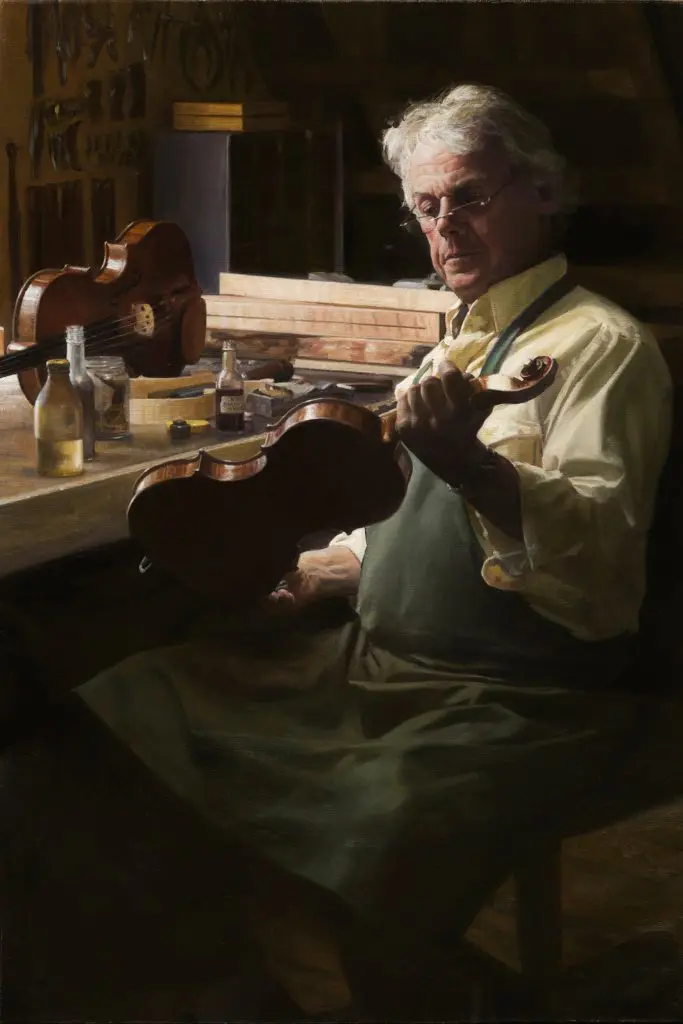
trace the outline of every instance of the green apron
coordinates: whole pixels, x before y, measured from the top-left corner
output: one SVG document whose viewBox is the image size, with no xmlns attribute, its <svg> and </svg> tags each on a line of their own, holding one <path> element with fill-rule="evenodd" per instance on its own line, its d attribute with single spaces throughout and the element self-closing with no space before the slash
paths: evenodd
<svg viewBox="0 0 683 1024">
<path fill-rule="evenodd" d="M 458 664 L 485 658 L 498 666 L 501 676 L 547 674 L 550 665 L 556 678 L 578 686 L 609 686 L 630 661 L 632 642 L 628 636 L 597 642 L 584 642 L 573 637 L 566 629 L 539 615 L 519 594 L 487 586 L 482 576 L 483 553 L 472 528 L 464 499 L 412 456 L 412 473 L 403 504 L 389 520 L 366 529 L 367 549 L 364 558 L 357 607 L 360 621 L 371 642 L 406 656 L 427 656 Z"/>
<path fill-rule="evenodd" d="M 417 943 L 466 928 L 491 890 L 503 879 L 515 852 L 551 814 L 592 788 L 603 771 L 618 766 L 622 750 L 635 733 L 639 701 L 608 686 L 628 655 L 624 642 L 585 644 L 535 613 L 519 595 L 493 590 L 481 579 L 481 555 L 461 499 L 417 461 L 404 503 L 392 518 L 369 529 L 355 621 L 341 629 L 304 635 L 282 621 L 249 633 L 219 623 L 188 643 L 135 656 L 80 687 L 80 697 L 140 759 L 174 791 L 233 837 L 261 852 L 283 867 L 337 894 L 358 912 Z"/>
</svg>

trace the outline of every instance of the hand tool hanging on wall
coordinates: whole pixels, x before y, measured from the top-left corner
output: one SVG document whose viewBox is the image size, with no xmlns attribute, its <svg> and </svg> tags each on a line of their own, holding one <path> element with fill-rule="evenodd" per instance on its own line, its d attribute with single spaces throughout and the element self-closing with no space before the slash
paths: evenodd
<svg viewBox="0 0 683 1024">
<path fill-rule="evenodd" d="M 99 121 L 102 115 L 102 82 L 99 80 L 90 80 L 86 83 L 85 90 L 85 98 L 88 116 L 90 120 L 94 122 Z"/>
<path fill-rule="evenodd" d="M 124 137 L 124 144 L 119 156 L 119 165 L 126 166 L 132 167 L 136 165 L 136 154 L 134 146 L 133 133 L 130 133 Z"/>
<path fill-rule="evenodd" d="M 79 132 L 82 121 L 79 120 L 70 125 L 63 134 L 68 169 L 79 172 L 83 170 L 80 160 L 79 149 Z"/>
<path fill-rule="evenodd" d="M 79 172 L 83 170 L 80 160 L 79 151 L 79 132 L 82 121 L 72 123 L 65 131 L 50 134 L 48 138 L 48 148 L 52 165 L 55 171 L 60 172 L 71 170 Z"/>
<path fill-rule="evenodd" d="M 263 80 L 248 42 L 250 32 L 244 24 L 243 12 L 239 5 L 229 4 L 217 4 L 211 9 L 216 11 L 216 32 L 219 37 L 223 56 L 223 65 L 225 69 L 224 92 L 228 95 L 240 96 L 260 92 L 263 88 Z"/>
<path fill-rule="evenodd" d="M 146 74 L 144 65 L 141 61 L 128 66 L 128 79 L 130 86 L 130 91 L 131 97 L 128 112 L 128 117 L 132 119 L 141 118 L 145 118 L 146 108 Z"/>
<path fill-rule="evenodd" d="M 34 180 L 40 178 L 44 138 L 44 124 L 43 105 L 37 102 L 33 104 L 29 125 L 29 154 L 31 170 L 31 175 Z"/>
<path fill-rule="evenodd" d="M 80 5 L 74 2 L 62 4 L 62 36 L 65 50 L 69 61 L 74 65 L 78 63 L 81 54 L 82 46 L 81 32 L 82 28 L 82 13 Z"/>
<path fill-rule="evenodd" d="M 62 187 L 62 202 L 63 250 L 62 265 L 66 262 L 72 265 L 82 265 L 85 261 L 85 252 L 83 228 L 84 223 L 83 214 L 83 184 L 81 180 L 73 180 L 64 183 Z"/>
<path fill-rule="evenodd" d="M 28 254 L 28 274 L 32 275 L 44 267 L 42 237 L 43 239 L 42 209 L 43 189 L 37 186 L 31 186 L 26 189 L 26 202 Z"/>
<path fill-rule="evenodd" d="M 126 35 L 126 42 L 129 46 L 133 44 L 140 29 L 142 16 L 142 2 L 134 3 L 131 4 L 127 26 Z"/>
<path fill-rule="evenodd" d="M 85 150 L 86 155 L 101 166 L 117 163 L 126 164 L 136 164 L 141 159 L 139 155 L 146 145 L 146 140 L 143 132 L 137 130 L 129 133 L 127 137 L 120 131 L 88 135 L 86 139 Z"/>
<path fill-rule="evenodd" d="M 42 235 L 43 255 L 47 266 L 56 267 L 64 264 L 63 251 L 62 224 L 62 184 L 51 184 L 44 187 L 42 217 Z"/>
<path fill-rule="evenodd" d="M 118 71 L 110 75 L 109 84 L 109 116 L 111 121 L 120 121 L 124 119 L 124 102 L 127 82 L 125 73 Z"/>
<path fill-rule="evenodd" d="M 92 155 L 99 165 L 103 165 L 108 162 L 106 156 L 105 145 L 107 136 L 103 134 L 97 134 L 92 137 Z"/>
<path fill-rule="evenodd" d="M 142 164 L 138 164 L 136 175 L 136 197 L 137 209 L 141 216 L 152 218 L 154 211 L 154 181 L 151 163 L 149 160 Z"/>
<path fill-rule="evenodd" d="M 62 219 L 63 208 L 62 203 L 62 184 L 50 184 L 42 186 L 31 186 L 26 189 L 27 232 L 29 265 L 28 273 L 32 275 L 46 267 L 62 266 L 65 262 L 64 249 L 64 227 Z"/>
<path fill-rule="evenodd" d="M 171 12 L 171 4 L 170 0 L 165 0 L 157 14 L 154 26 L 150 50 L 150 59 L 153 60 L 156 52 L 158 42 L 161 41 L 161 49 L 162 61 L 165 62 L 167 53 L 168 41 L 168 35 L 173 18 Z"/>
<path fill-rule="evenodd" d="M 48 152 L 53 169 L 57 172 L 59 172 L 65 169 L 65 160 L 63 152 L 64 146 L 64 142 L 61 134 L 53 133 L 48 136 Z"/>
<path fill-rule="evenodd" d="M 12 301 L 16 300 L 22 285 L 21 258 L 21 225 L 17 186 L 16 164 L 18 151 L 17 145 L 11 140 L 6 143 L 6 152 L 8 160 L 8 229 L 10 278 Z"/>
<path fill-rule="evenodd" d="M 90 41 L 91 56 L 87 66 L 91 69 L 95 67 L 103 48 L 106 46 L 107 54 L 113 62 L 118 61 L 118 52 L 115 28 L 108 22 L 100 21 L 94 14 L 92 9 L 95 5 L 86 3 L 83 12 L 86 39 Z M 108 12 L 110 5 L 106 5 Z"/>
<path fill-rule="evenodd" d="M 62 12 L 60 0 L 52 0 L 52 18 L 55 47 L 57 58 L 59 79 L 62 86 L 66 84 L 67 80 L 68 53 L 63 30 L 62 17 Z"/>
<path fill-rule="evenodd" d="M 105 242 L 115 236 L 115 222 L 116 218 L 115 205 L 115 184 L 112 178 L 101 179 L 93 178 L 91 184 L 91 203 L 93 252 L 101 252 Z"/>
<path fill-rule="evenodd" d="M 201 93 L 209 92 L 219 81 L 223 72 L 223 54 L 220 39 L 209 17 L 199 14 L 197 19 L 182 26 L 180 38 L 180 65 L 185 82 L 195 91 Z"/>
<path fill-rule="evenodd" d="M 87 102 L 85 98 L 81 97 L 68 98 L 52 101 L 48 101 L 43 104 L 43 109 L 45 120 L 48 126 L 53 127 L 66 120 L 70 120 L 86 112 L 87 108 Z"/>
<path fill-rule="evenodd" d="M 147 155 L 147 137 L 145 131 L 136 129 L 128 133 L 124 140 L 124 151 L 121 158 L 121 162 L 134 166 L 138 166 L 145 162 Z"/>
<path fill-rule="evenodd" d="M 43 28 L 42 7 L 41 3 L 27 3 L 27 46 L 26 50 L 27 56 L 32 66 L 32 90 L 34 100 L 42 96 L 44 91 L 43 68 Z"/>
<path fill-rule="evenodd" d="M 136 0 L 131 4 L 126 35 L 127 46 L 132 46 L 136 41 L 140 42 L 142 60 L 146 61 L 150 58 L 151 44 L 149 33 L 146 29 L 150 22 L 150 17 L 153 13 L 154 4 L 146 0 Z"/>
</svg>

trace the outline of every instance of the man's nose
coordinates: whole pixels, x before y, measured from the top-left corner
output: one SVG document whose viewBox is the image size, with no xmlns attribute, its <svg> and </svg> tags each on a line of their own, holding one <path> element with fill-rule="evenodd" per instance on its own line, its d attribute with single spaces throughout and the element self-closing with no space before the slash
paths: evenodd
<svg viewBox="0 0 683 1024">
<path fill-rule="evenodd" d="M 462 227 L 462 220 L 458 216 L 458 211 L 446 209 L 439 210 L 439 213 L 436 218 L 435 228 L 443 237 L 460 231 Z"/>
</svg>

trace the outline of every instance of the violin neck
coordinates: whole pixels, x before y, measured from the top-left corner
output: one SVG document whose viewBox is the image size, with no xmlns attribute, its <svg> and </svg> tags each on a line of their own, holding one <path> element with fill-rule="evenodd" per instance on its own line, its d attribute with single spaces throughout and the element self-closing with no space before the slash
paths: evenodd
<svg viewBox="0 0 683 1024">
<path fill-rule="evenodd" d="M 395 437 L 397 413 L 397 404 L 395 400 L 392 400 L 373 406 L 373 411 L 379 417 L 380 421 L 382 440 L 386 442 L 393 441 Z"/>
<path fill-rule="evenodd" d="M 0 358 L 0 379 L 25 370 L 37 368 L 48 359 L 64 357 L 66 352 L 66 331 L 44 339 L 21 350 L 8 353 Z M 121 345 L 124 339 L 119 337 L 114 321 L 104 321 L 94 323 L 84 327 L 86 356 L 109 351 Z M 102 334 L 106 335 L 106 344 L 101 344 Z"/>
</svg>

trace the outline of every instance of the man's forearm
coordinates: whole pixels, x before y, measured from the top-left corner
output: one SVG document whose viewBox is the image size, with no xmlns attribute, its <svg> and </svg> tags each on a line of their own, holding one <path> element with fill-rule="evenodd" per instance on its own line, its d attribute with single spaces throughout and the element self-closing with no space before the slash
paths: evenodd
<svg viewBox="0 0 683 1024">
<path fill-rule="evenodd" d="M 470 505 L 493 525 L 511 537 L 523 541 L 523 533 L 519 477 L 511 462 L 478 442 L 472 453 L 472 457 L 462 461 L 458 466 L 445 472 L 442 477 L 449 485 L 456 487 Z"/>
<path fill-rule="evenodd" d="M 357 592 L 360 580 L 361 564 L 356 555 L 346 546 L 338 544 L 327 548 L 302 553 L 299 559 L 298 568 L 307 574 L 315 587 L 317 597 L 352 596 Z"/>
</svg>

